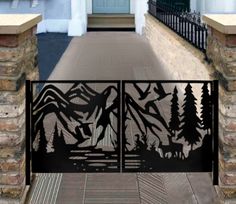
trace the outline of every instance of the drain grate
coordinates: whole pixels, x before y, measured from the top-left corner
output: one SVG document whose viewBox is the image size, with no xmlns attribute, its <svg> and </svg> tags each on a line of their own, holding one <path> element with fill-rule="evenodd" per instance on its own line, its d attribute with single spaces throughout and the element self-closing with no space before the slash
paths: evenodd
<svg viewBox="0 0 236 204">
<path fill-rule="evenodd" d="M 28 204 L 40 204 L 56 204 L 56 201 L 62 178 L 62 174 L 38 174 L 36 180 L 35 184 L 33 186 L 29 196 Z"/>
</svg>

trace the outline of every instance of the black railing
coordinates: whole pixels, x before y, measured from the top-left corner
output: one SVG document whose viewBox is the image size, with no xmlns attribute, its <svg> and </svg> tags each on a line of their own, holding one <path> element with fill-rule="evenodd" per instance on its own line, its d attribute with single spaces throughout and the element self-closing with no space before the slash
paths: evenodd
<svg viewBox="0 0 236 204">
<path fill-rule="evenodd" d="M 205 53 L 206 52 L 207 38 L 207 26 L 201 22 L 201 17 L 200 13 L 193 12 L 193 13 L 190 12 L 182 7 L 172 6 L 174 5 L 166 4 L 165 2 L 157 0 L 149 0 L 149 13 L 167 26 L 194 46 Z"/>
</svg>

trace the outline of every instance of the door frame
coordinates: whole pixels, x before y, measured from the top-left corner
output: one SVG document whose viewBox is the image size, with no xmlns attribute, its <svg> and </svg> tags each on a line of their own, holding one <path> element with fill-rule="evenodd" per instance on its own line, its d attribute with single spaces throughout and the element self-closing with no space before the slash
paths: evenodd
<svg viewBox="0 0 236 204">
<path fill-rule="evenodd" d="M 114 14 L 121 15 L 131 14 L 131 0 L 129 0 L 129 12 L 127 13 L 104 13 L 104 16 L 106 14 L 107 15 L 112 14 L 116 15 Z M 103 14 L 101 13 L 95 13 L 94 10 L 93 4 L 94 0 L 91 0 L 92 6 L 91 4 L 92 8 L 92 14 Z"/>
</svg>

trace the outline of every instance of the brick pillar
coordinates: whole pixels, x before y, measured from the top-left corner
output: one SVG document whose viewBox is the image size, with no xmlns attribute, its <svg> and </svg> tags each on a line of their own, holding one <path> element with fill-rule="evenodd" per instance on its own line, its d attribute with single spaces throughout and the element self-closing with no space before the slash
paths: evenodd
<svg viewBox="0 0 236 204">
<path fill-rule="evenodd" d="M 219 182 L 220 184 L 218 190 L 222 202 L 231 201 L 236 201 L 236 15 L 207 15 L 202 18 L 208 25 L 209 31 L 207 53 L 208 58 L 211 60 L 214 67 L 216 76 L 220 80 L 219 107 L 219 141 L 220 139 L 219 152 L 220 163 L 219 168 Z"/>
<path fill-rule="evenodd" d="M 38 79 L 37 54 L 37 40 L 35 34 L 37 24 L 41 19 L 41 15 L 0 15 L 0 204 L 11 204 L 24 203 L 24 200 L 27 189 L 25 185 L 25 80 L 28 79 L 34 80 Z"/>
</svg>

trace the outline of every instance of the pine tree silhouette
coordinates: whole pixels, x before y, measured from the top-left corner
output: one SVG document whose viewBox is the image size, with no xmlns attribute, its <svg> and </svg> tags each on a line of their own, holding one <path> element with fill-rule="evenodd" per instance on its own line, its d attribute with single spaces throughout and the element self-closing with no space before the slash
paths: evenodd
<svg viewBox="0 0 236 204">
<path fill-rule="evenodd" d="M 196 100 L 197 100 L 194 96 L 193 94 L 192 87 L 190 84 L 188 84 L 185 89 L 185 97 L 183 107 L 183 114 L 180 116 L 183 117 L 181 124 L 183 123 L 183 125 L 181 127 L 181 131 L 178 136 L 177 139 L 179 139 L 184 138 L 186 142 L 187 141 L 190 146 L 191 144 L 191 150 L 193 150 L 193 145 L 200 141 L 201 135 L 198 131 L 197 128 L 200 128 L 200 125 L 201 121 L 197 115 Z"/>
<path fill-rule="evenodd" d="M 58 154 L 59 152 L 59 154 L 65 152 L 65 147 L 66 149 L 65 142 L 62 130 L 61 131 L 60 135 L 59 137 L 57 124 L 56 122 L 54 129 L 53 145 L 54 149 L 54 153 Z"/>
<path fill-rule="evenodd" d="M 212 119 L 211 101 L 211 97 L 209 93 L 208 87 L 208 83 L 204 83 L 203 88 L 202 86 L 202 90 L 201 111 L 201 119 L 202 119 L 201 123 L 203 127 L 203 129 L 207 131 L 207 134 L 209 134 L 209 129 L 211 129 Z"/>
<path fill-rule="evenodd" d="M 38 152 L 42 153 L 43 154 L 47 153 L 47 145 L 48 141 L 46 139 L 45 135 L 45 131 L 43 125 L 42 125 L 40 129 L 40 134 L 39 145 Z"/>
<path fill-rule="evenodd" d="M 180 123 L 179 115 L 180 117 L 179 110 L 178 95 L 178 91 L 176 86 L 175 85 L 174 91 L 172 95 L 171 106 L 171 116 L 169 124 L 170 129 L 174 134 L 175 135 L 176 135 L 176 131 L 180 130 L 179 129 Z"/>
</svg>

